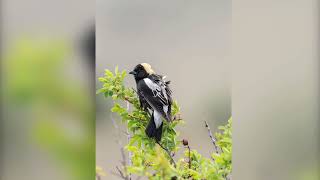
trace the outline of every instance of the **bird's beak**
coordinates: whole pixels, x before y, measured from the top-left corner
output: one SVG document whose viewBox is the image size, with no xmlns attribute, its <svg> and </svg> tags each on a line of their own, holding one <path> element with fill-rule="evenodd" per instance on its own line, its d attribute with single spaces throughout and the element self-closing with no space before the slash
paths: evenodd
<svg viewBox="0 0 320 180">
<path fill-rule="evenodd" d="M 134 75 L 138 74 L 134 71 L 132 71 L 130 72 L 128 73 Z"/>
</svg>

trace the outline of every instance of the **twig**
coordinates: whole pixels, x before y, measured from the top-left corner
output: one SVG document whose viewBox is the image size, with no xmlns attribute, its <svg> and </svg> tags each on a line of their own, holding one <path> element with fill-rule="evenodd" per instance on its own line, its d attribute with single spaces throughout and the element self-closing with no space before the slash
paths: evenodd
<svg viewBox="0 0 320 180">
<path fill-rule="evenodd" d="M 182 118 L 180 113 L 177 114 L 173 117 L 173 121 L 179 121 L 183 119 L 184 118 Z"/>
<path fill-rule="evenodd" d="M 119 169 L 121 168 L 116 167 L 119 173 L 119 174 L 112 172 L 111 173 L 125 180 L 129 180 L 128 176 L 124 175 L 126 174 L 126 156 L 124 151 L 124 147 L 123 149 L 120 135 L 120 132 L 124 132 L 127 136 L 127 132 L 121 130 L 114 119 L 111 113 L 111 118 L 113 125 L 118 131 L 117 131 L 118 133 L 117 134 L 118 138 L 117 143 L 118 143 L 120 147 L 121 146 L 120 150 L 122 158 L 122 161 L 120 161 L 122 166 L 123 168 L 124 166 L 125 173 L 124 173 Z"/>
<path fill-rule="evenodd" d="M 132 155 L 130 150 L 128 153 L 128 166 L 131 166 L 132 163 L 131 160 Z M 127 143 L 130 143 L 131 136 L 130 135 L 128 127 L 127 129 Z M 127 112 L 129 112 L 130 106 L 129 101 L 127 101 Z M 127 176 L 129 180 L 131 180 L 131 173 L 128 173 L 128 176 Z"/>
<path fill-rule="evenodd" d="M 126 161 L 125 160 L 126 158 L 125 154 L 123 146 L 122 148 L 121 146 L 120 150 L 122 158 L 122 159 L 121 163 L 123 167 L 126 167 Z"/>
<path fill-rule="evenodd" d="M 137 94 L 138 94 L 136 90 L 134 88 L 130 88 Z"/>
<path fill-rule="evenodd" d="M 128 104 L 129 103 L 133 104 L 133 102 L 129 99 L 130 98 L 125 96 L 124 98 L 125 102 L 126 100 Z"/>
<path fill-rule="evenodd" d="M 191 149 L 189 145 L 189 143 L 187 139 L 183 139 L 182 141 L 182 145 L 183 144 L 185 148 L 188 148 L 188 156 L 189 156 L 188 158 L 189 162 L 188 160 L 189 168 L 190 170 L 191 168 Z"/>
<path fill-rule="evenodd" d="M 174 160 L 171 155 L 170 151 L 166 148 L 162 146 L 159 142 L 155 142 L 164 150 L 165 150 L 170 158 L 171 163 L 175 166 L 173 167 L 176 167 L 176 164 Z"/>
<path fill-rule="evenodd" d="M 191 169 L 191 152 L 189 144 L 187 147 L 189 152 L 189 169 Z"/>
<path fill-rule="evenodd" d="M 139 119 L 141 121 L 146 121 L 146 119 L 143 119 L 130 114 L 127 115 L 131 118 Z M 146 112 L 148 113 L 150 112 Z M 149 115 L 150 115 L 151 114 L 149 114 Z"/>
<path fill-rule="evenodd" d="M 118 173 L 116 173 L 112 171 L 110 171 L 110 174 L 114 175 L 122 179 L 125 179 Z M 127 180 L 126 178 L 125 180 Z"/>
<path fill-rule="evenodd" d="M 218 155 L 219 151 L 218 153 L 218 148 L 216 144 L 216 141 L 212 134 L 211 130 L 206 120 L 205 122 L 205 127 L 207 128 L 209 136 L 215 149 L 215 151 Z"/>
<path fill-rule="evenodd" d="M 127 178 L 118 166 L 116 166 L 116 168 L 118 171 L 121 177 L 122 178 L 126 180 Z"/>
</svg>

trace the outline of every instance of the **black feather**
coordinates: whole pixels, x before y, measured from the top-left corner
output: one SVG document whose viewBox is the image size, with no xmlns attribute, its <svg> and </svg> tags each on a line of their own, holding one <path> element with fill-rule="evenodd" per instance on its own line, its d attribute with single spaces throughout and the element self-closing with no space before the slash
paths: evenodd
<svg viewBox="0 0 320 180">
<path fill-rule="evenodd" d="M 157 142 L 161 142 L 162 132 L 163 122 L 158 129 L 157 127 L 156 129 L 156 125 L 153 118 L 154 118 L 153 113 L 152 116 L 147 126 L 145 131 L 148 137 L 152 138 L 154 137 Z"/>
</svg>

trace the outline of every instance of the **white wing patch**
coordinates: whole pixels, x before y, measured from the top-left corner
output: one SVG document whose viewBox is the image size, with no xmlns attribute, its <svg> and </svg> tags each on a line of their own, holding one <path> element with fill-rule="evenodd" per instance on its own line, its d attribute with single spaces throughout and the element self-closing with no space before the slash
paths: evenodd
<svg viewBox="0 0 320 180">
<path fill-rule="evenodd" d="M 161 87 L 148 78 L 145 78 L 143 79 L 146 85 L 152 90 L 154 98 L 155 97 L 156 97 L 160 98 L 163 102 L 167 103 L 167 97 L 166 93 L 165 88 L 164 86 Z"/>
<path fill-rule="evenodd" d="M 160 90 L 160 88 L 157 84 L 153 82 L 148 78 L 145 78 L 143 79 L 147 86 L 153 91 Z"/>
<path fill-rule="evenodd" d="M 158 128 L 161 126 L 162 122 L 161 115 L 158 111 L 154 110 L 154 121 L 157 129 Z"/>
</svg>

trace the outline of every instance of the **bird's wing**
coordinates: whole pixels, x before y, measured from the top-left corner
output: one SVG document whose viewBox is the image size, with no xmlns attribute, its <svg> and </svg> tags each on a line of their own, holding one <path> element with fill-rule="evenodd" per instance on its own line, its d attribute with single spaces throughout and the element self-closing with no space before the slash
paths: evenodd
<svg viewBox="0 0 320 180">
<path fill-rule="evenodd" d="M 137 92 L 139 98 L 140 106 L 143 110 L 147 111 L 148 109 L 152 108 L 145 99 L 139 91 L 138 90 L 138 94 Z"/>
<path fill-rule="evenodd" d="M 172 103 L 172 92 L 169 86 L 170 82 L 171 81 L 166 81 L 165 84 L 165 90 L 167 94 L 169 102 L 170 102 L 171 105 Z"/>
<path fill-rule="evenodd" d="M 153 109 L 159 112 L 166 120 L 170 121 L 171 119 L 171 95 L 169 100 L 169 98 L 166 88 L 166 83 L 160 79 L 156 77 L 150 77 L 144 79 L 138 83 L 138 88 L 139 92 Z"/>
<path fill-rule="evenodd" d="M 165 90 L 167 94 L 169 104 L 168 109 L 168 113 L 171 121 L 171 106 L 173 101 L 172 98 L 172 92 L 169 86 L 170 81 L 165 82 L 166 86 L 165 85 Z"/>
<path fill-rule="evenodd" d="M 171 112 L 172 96 L 172 92 L 169 86 L 170 82 L 171 81 L 165 81 L 166 76 L 163 76 L 159 75 L 161 80 L 157 81 L 161 84 L 160 85 L 163 89 L 163 90 L 165 93 L 167 97 L 169 106 L 168 107 L 168 113 L 169 115 L 171 120 Z"/>
</svg>

